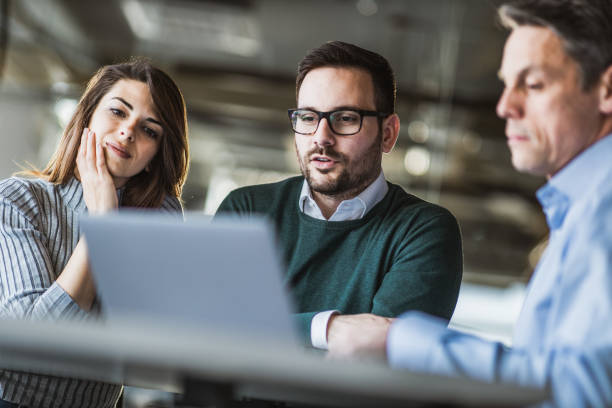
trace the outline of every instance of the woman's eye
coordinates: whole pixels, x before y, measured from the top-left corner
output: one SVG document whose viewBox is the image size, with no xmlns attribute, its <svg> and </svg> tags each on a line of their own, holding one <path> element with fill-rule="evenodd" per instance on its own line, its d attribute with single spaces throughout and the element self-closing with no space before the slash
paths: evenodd
<svg viewBox="0 0 612 408">
<path fill-rule="evenodd" d="M 152 129 L 148 127 L 144 127 L 144 131 L 147 135 L 153 139 L 157 139 L 157 132 Z"/>
<path fill-rule="evenodd" d="M 111 113 L 116 116 L 120 117 L 124 117 L 125 115 L 125 114 L 122 110 L 114 108 L 110 108 Z"/>
</svg>

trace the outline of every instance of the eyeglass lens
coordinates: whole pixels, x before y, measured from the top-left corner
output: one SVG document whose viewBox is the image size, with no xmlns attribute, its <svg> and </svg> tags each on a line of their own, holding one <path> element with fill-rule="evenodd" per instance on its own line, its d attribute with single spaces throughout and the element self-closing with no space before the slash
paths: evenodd
<svg viewBox="0 0 612 408">
<path fill-rule="evenodd" d="M 337 134 L 346 135 L 354 134 L 359 132 L 361 124 L 361 116 L 358 112 L 349 110 L 333 111 L 328 115 L 328 123 L 332 130 Z M 296 110 L 292 116 L 293 130 L 298 133 L 307 134 L 311 134 L 315 133 L 318 127 L 320 119 L 318 113 L 310 110 Z"/>
</svg>

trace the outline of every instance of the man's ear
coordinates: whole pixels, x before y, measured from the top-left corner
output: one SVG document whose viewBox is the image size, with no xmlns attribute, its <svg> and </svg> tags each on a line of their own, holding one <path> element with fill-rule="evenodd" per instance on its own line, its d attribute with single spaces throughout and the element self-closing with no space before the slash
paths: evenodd
<svg viewBox="0 0 612 408">
<path fill-rule="evenodd" d="M 382 149 L 384 153 L 389 153 L 394 146 L 397 140 L 399 132 L 400 126 L 400 120 L 397 114 L 394 113 L 388 117 L 383 120 L 382 127 L 383 136 L 382 145 Z"/>
<path fill-rule="evenodd" d="M 603 72 L 600 83 L 599 104 L 599 109 L 601 113 L 608 115 L 612 115 L 612 64 Z"/>
</svg>

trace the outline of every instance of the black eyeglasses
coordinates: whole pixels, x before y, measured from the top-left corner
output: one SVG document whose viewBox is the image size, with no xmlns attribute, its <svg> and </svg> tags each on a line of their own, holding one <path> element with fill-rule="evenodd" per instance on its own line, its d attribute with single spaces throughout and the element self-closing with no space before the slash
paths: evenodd
<svg viewBox="0 0 612 408">
<path fill-rule="evenodd" d="M 361 129 L 364 116 L 373 116 L 381 118 L 389 116 L 391 114 L 374 111 L 354 109 L 344 109 L 326 112 L 322 112 L 308 109 L 288 109 L 288 115 L 294 132 L 303 135 L 312 135 L 317 131 L 320 121 L 324 118 L 326 118 L 331 129 L 335 133 L 339 135 L 353 135 L 359 132 Z"/>
</svg>

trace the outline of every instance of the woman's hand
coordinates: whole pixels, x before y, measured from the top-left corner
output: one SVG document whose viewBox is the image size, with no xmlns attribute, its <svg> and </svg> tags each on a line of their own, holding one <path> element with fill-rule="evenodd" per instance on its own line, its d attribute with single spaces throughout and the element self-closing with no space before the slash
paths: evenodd
<svg viewBox="0 0 612 408">
<path fill-rule="evenodd" d="M 84 199 L 90 214 L 102 214 L 118 207 L 118 201 L 114 181 L 106 166 L 105 157 L 101 144 L 97 142 L 97 138 L 94 132 L 86 127 L 83 131 L 81 142 L 77 156 L 76 162 L 80 179 L 83 189 Z M 90 310 L 96 295 L 95 285 L 89 269 L 87 246 L 83 236 L 81 237 L 72 253 L 68 262 L 56 281 L 83 310 Z"/>
<path fill-rule="evenodd" d="M 86 127 L 83 131 L 81 142 L 76 161 L 81 183 L 83 188 L 84 199 L 90 214 L 102 214 L 113 210 L 118 207 L 118 201 L 114 181 L 107 168 L 102 145 L 97 141 L 97 137 L 94 132 Z"/>
</svg>

